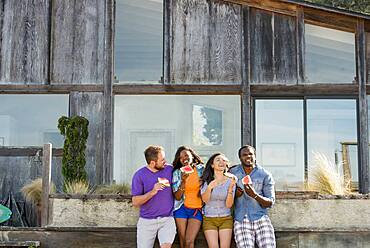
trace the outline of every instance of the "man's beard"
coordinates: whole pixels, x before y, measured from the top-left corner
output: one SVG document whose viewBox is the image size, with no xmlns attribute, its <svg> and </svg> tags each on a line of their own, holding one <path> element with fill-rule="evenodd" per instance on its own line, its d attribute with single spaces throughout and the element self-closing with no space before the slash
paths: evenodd
<svg viewBox="0 0 370 248">
<path fill-rule="evenodd" d="M 164 166 L 160 166 L 156 165 L 155 166 L 154 168 L 157 170 L 161 170 L 164 169 Z"/>
</svg>

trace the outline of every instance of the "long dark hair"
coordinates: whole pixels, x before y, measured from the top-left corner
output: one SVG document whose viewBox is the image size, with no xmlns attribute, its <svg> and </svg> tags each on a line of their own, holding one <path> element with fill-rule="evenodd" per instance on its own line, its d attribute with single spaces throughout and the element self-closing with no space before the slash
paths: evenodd
<svg viewBox="0 0 370 248">
<path fill-rule="evenodd" d="M 203 164 L 203 161 L 198 154 L 195 153 L 194 150 L 189 147 L 185 146 L 180 146 L 177 150 L 173 161 L 172 163 L 173 167 L 173 171 L 174 171 L 182 167 L 183 166 L 180 161 L 180 153 L 185 150 L 190 152 L 192 154 L 193 158 L 193 164 L 194 162 L 197 166 L 199 164 Z"/>
<path fill-rule="evenodd" d="M 212 168 L 212 163 L 213 165 L 214 160 L 217 156 L 222 155 L 224 156 L 224 154 L 217 152 L 210 157 L 207 162 L 201 178 L 202 184 L 202 185 L 206 182 L 208 185 L 214 178 L 214 168 Z"/>
</svg>

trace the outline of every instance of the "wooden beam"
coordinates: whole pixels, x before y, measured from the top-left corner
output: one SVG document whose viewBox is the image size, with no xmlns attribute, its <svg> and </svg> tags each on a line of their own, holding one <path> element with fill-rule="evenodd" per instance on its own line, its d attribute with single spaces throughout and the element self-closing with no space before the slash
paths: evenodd
<svg viewBox="0 0 370 248">
<path fill-rule="evenodd" d="M 304 18 L 306 23 L 310 23 L 310 24 L 322 26 L 324 27 L 336 29 L 349 32 L 355 32 L 356 28 L 356 26 L 357 18 L 352 17 L 341 14 L 326 11 L 322 11 L 312 8 L 306 8 L 308 7 L 304 8 Z"/>
<path fill-rule="evenodd" d="M 300 8 L 297 8 L 296 27 L 296 34 L 297 64 L 297 83 L 300 84 L 304 83 L 305 79 L 305 28 L 304 15 L 304 11 L 302 7 L 298 7 Z"/>
<path fill-rule="evenodd" d="M 354 84 L 308 84 L 304 85 L 302 84 L 300 85 L 251 85 L 251 92 L 253 97 L 273 97 L 308 96 L 351 96 L 356 97 L 358 93 L 358 86 Z"/>
<path fill-rule="evenodd" d="M 242 40 L 243 40 L 242 45 L 242 86 L 241 103 L 242 117 L 241 115 L 242 123 L 242 146 L 247 144 L 252 145 L 253 141 L 252 128 L 252 114 L 251 95 L 250 80 L 251 76 L 250 55 L 250 7 L 242 7 L 242 14 L 243 18 L 242 19 L 243 26 L 242 35 L 243 33 Z"/>
<path fill-rule="evenodd" d="M 43 147 L 12 147 L 2 146 L 4 147 L 0 147 L 0 157 L 20 157 L 27 156 L 25 157 L 40 155 L 38 156 L 43 156 Z M 61 157 L 63 154 L 63 149 L 61 148 L 53 148 L 53 156 L 56 157 Z"/>
<path fill-rule="evenodd" d="M 358 89 L 358 140 L 358 146 L 359 184 L 359 193 L 369 193 L 369 152 L 368 145 L 369 141 L 368 118 L 368 109 L 366 89 L 366 40 L 364 24 L 363 20 L 359 19 L 357 23 L 356 40 L 357 67 Z"/>
<path fill-rule="evenodd" d="M 114 0 L 106 0 L 105 5 L 106 3 L 105 20 L 105 43 L 104 54 L 105 58 L 104 75 L 104 85 L 103 108 L 104 113 L 103 136 L 103 167 L 97 167 L 97 183 L 108 184 L 112 182 L 113 178 L 113 71 L 114 63 L 113 65 L 114 51 L 114 25 L 115 19 L 114 15 L 115 11 Z"/>
<path fill-rule="evenodd" d="M 296 11 L 297 5 L 295 4 L 286 3 L 278 1 L 270 0 L 262 0 L 264 1 L 258 0 L 227 0 L 227 2 L 230 2 L 256 8 L 265 10 L 277 13 L 294 16 L 296 15 Z"/>
<path fill-rule="evenodd" d="M 243 85 L 228 85 L 196 84 L 192 85 L 186 84 L 158 85 L 141 85 L 137 84 L 135 85 L 114 85 L 113 88 L 114 94 L 131 95 L 147 94 L 150 95 L 208 95 L 210 94 L 215 95 L 241 95 L 243 91 Z M 293 96 L 332 96 L 336 95 L 343 96 L 352 96 L 356 97 L 358 93 L 358 86 L 355 84 L 341 84 L 330 83 L 326 84 L 312 84 L 290 85 L 252 84 L 250 85 L 251 97 L 260 96 L 272 97 Z"/>
<path fill-rule="evenodd" d="M 241 85 L 233 84 L 222 84 L 224 85 L 216 84 L 175 84 L 165 85 L 131 84 L 125 85 L 113 85 L 113 93 L 116 94 L 165 94 L 179 94 L 183 95 L 190 94 L 200 95 L 205 94 L 217 94 L 221 95 L 226 94 L 240 94 L 241 90 Z"/>
<path fill-rule="evenodd" d="M 96 92 L 103 92 L 103 85 L 93 85 L 95 84 L 87 85 L 77 85 L 65 84 L 53 85 L 39 84 L 35 84 L 21 85 L 8 82 L 8 84 L 0 84 L 0 93 L 3 94 L 63 94 L 67 94 L 71 91 L 75 91 Z"/>
<path fill-rule="evenodd" d="M 43 227 L 47 226 L 48 222 L 49 212 L 49 196 L 50 192 L 51 174 L 52 149 L 52 143 L 48 143 L 44 145 L 43 150 L 43 168 L 42 185 L 42 189 L 41 210 L 41 226 Z"/>
</svg>

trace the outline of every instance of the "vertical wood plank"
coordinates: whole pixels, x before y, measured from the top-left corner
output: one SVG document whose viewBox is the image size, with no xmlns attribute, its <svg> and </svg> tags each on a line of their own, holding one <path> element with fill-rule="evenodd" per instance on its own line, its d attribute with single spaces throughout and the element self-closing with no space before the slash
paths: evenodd
<svg viewBox="0 0 370 248">
<path fill-rule="evenodd" d="M 277 14 L 274 14 L 274 23 L 273 50 L 274 48 L 273 59 L 274 83 L 285 84 L 296 84 L 297 80 L 297 76 L 296 35 L 296 22 L 294 17 Z"/>
<path fill-rule="evenodd" d="M 106 184 L 111 183 L 113 179 L 113 119 L 113 66 L 114 68 L 113 62 L 114 54 L 113 50 L 114 46 L 114 0 L 107 0 L 105 3 L 105 24 L 106 30 L 104 38 L 105 49 L 105 55 L 104 84 L 103 107 L 103 152 L 103 158 L 102 168 L 97 166 L 97 176 L 98 182 Z"/>
<path fill-rule="evenodd" d="M 84 117 L 88 119 L 89 123 L 88 129 L 89 133 L 87 144 L 86 153 L 86 169 L 88 176 L 89 184 L 93 185 L 96 183 L 103 183 L 100 181 L 100 172 L 103 168 L 103 126 L 104 120 L 103 93 L 94 93 L 72 92 L 70 95 L 70 116 L 79 115 Z"/>
<path fill-rule="evenodd" d="M 274 78 L 273 67 L 273 24 L 272 26 L 273 18 L 272 13 L 265 11 L 251 8 L 250 14 L 251 18 L 250 43 L 251 50 L 250 48 L 251 78 L 251 82 L 256 84 L 273 82 Z"/>
<path fill-rule="evenodd" d="M 210 37 L 210 55 L 209 59 L 210 63 L 209 68 L 210 74 L 208 80 L 210 82 L 235 83 L 241 83 L 241 45 L 242 40 L 241 35 L 241 5 L 229 4 L 218 2 L 210 2 L 210 13 L 211 19 L 209 35 Z"/>
<path fill-rule="evenodd" d="M 242 76 L 242 92 L 241 96 L 242 124 L 242 145 L 248 144 L 252 144 L 253 140 L 252 129 L 252 111 L 250 83 L 250 60 L 251 62 L 250 53 L 250 8 L 243 6 L 242 11 L 242 39 L 243 43 L 242 56 L 242 63 L 243 67 Z"/>
<path fill-rule="evenodd" d="M 358 150 L 359 177 L 359 193 L 369 193 L 369 150 L 368 146 L 369 142 L 368 123 L 368 109 L 366 89 L 366 41 L 364 25 L 364 20 L 358 19 L 356 34 L 356 42 L 357 64 L 357 74 L 359 90 L 358 103 L 358 112 L 359 116 L 358 118 L 359 122 L 358 127 L 358 145 L 359 143 Z"/>
<path fill-rule="evenodd" d="M 43 168 L 42 183 L 42 187 L 41 218 L 41 226 L 43 227 L 47 226 L 48 222 L 49 204 L 50 185 L 51 179 L 51 172 L 52 150 L 52 143 L 48 143 L 43 145 Z"/>
<path fill-rule="evenodd" d="M 29 83 L 34 82 L 39 83 L 43 83 L 48 80 L 49 60 L 49 41 L 50 12 L 49 8 L 50 0 L 25 0 L 23 1 L 2 1 L 0 5 L 1 13 L 0 17 L 2 30 L 1 36 L 0 77 L 0 81 L 3 82 Z"/>
<path fill-rule="evenodd" d="M 163 82 L 167 84 L 171 82 L 171 54 L 172 48 L 171 50 L 172 44 L 172 31 L 171 33 L 172 27 L 172 19 L 171 17 L 173 2 L 172 0 L 164 0 L 164 51 L 164 55 L 163 62 L 164 60 L 163 71 Z"/>
<path fill-rule="evenodd" d="M 209 8 L 209 4 L 207 0 L 188 0 L 180 1 L 173 1 L 172 12 L 172 32 L 173 36 L 172 41 L 171 74 L 171 82 L 182 83 L 204 82 L 208 81 L 209 75 L 209 25 L 210 19 Z"/>
<path fill-rule="evenodd" d="M 297 83 L 300 84 L 304 83 L 305 79 L 305 30 L 304 15 L 304 11 L 302 7 L 298 7 L 300 8 L 297 8 L 296 27 L 296 38 L 297 52 L 296 50 L 297 56 Z"/>
<path fill-rule="evenodd" d="M 51 69 L 50 75 L 52 84 L 102 84 L 104 79 L 104 69 L 107 65 L 104 64 L 104 59 L 105 7 L 105 1 L 79 0 L 54 0 L 52 8 L 53 23 L 52 24 L 52 42 L 53 46 L 51 50 L 52 54 Z"/>
<path fill-rule="evenodd" d="M 251 83 L 258 84 L 297 84 L 297 53 L 296 48 L 297 44 L 296 35 L 296 21 L 293 17 L 274 13 L 262 10 L 251 8 L 251 32 L 250 30 L 251 50 Z"/>
</svg>

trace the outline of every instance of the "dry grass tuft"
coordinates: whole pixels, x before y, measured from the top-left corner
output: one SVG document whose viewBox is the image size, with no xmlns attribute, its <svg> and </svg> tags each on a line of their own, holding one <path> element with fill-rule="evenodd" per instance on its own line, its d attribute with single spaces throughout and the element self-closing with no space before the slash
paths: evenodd
<svg viewBox="0 0 370 248">
<path fill-rule="evenodd" d="M 130 194 L 131 192 L 131 188 L 129 184 L 127 184 L 123 183 L 124 184 L 122 184 L 102 185 L 98 186 L 94 193 L 97 194 L 122 194 L 120 195 L 126 194 Z"/>
<path fill-rule="evenodd" d="M 29 202 L 36 205 L 40 205 L 41 204 L 42 192 L 42 178 L 37 178 L 30 183 L 22 187 L 21 191 L 27 202 Z M 55 190 L 55 185 L 53 184 L 51 184 L 51 193 L 53 193 L 57 190 Z"/>
<path fill-rule="evenodd" d="M 319 153 L 314 153 L 314 164 L 311 169 L 309 173 L 311 176 L 311 180 L 306 186 L 306 190 L 317 191 L 321 194 L 340 195 L 345 195 L 350 193 L 350 183 L 345 183 L 343 177 L 338 173 L 334 164 L 324 155 Z"/>
<path fill-rule="evenodd" d="M 88 194 L 89 192 L 89 185 L 87 182 L 83 181 L 72 181 L 74 182 L 66 183 L 65 186 L 65 193 L 70 194 Z"/>
</svg>

